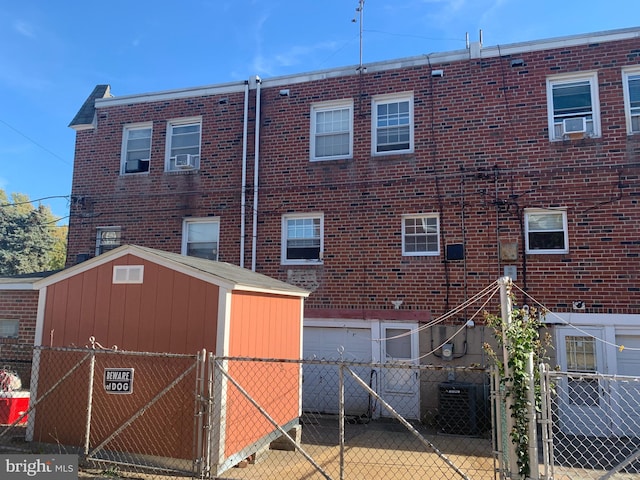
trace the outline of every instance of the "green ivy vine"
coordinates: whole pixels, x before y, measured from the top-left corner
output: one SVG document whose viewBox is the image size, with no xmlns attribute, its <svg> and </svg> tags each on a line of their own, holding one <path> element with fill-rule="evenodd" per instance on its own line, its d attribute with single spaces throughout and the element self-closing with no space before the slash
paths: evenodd
<svg viewBox="0 0 640 480">
<path fill-rule="evenodd" d="M 546 348 L 551 345 L 550 337 L 547 333 L 542 339 L 539 332 L 542 326 L 536 308 L 518 308 L 514 306 L 510 324 L 505 326 L 502 317 L 485 313 L 485 320 L 488 326 L 492 327 L 497 343 L 500 348 L 506 347 L 509 369 L 511 377 L 506 376 L 501 351 L 498 355 L 489 344 L 485 343 L 484 348 L 497 365 L 500 373 L 500 384 L 505 387 L 506 395 L 511 397 L 511 416 L 513 420 L 513 427 L 510 433 L 511 440 L 515 446 L 519 473 L 524 479 L 530 474 L 529 441 L 529 419 L 528 415 L 529 399 L 529 377 L 527 371 L 527 366 L 530 352 L 534 354 L 534 366 L 547 361 Z M 540 411 L 541 403 L 539 369 L 534 368 L 536 411 Z"/>
</svg>

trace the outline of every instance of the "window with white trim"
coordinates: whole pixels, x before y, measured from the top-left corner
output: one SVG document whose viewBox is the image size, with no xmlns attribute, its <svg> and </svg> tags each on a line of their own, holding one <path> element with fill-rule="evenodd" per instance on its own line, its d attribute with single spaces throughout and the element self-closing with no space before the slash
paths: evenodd
<svg viewBox="0 0 640 480">
<path fill-rule="evenodd" d="M 167 125 L 167 138 L 165 167 L 167 171 L 175 171 L 200 169 L 201 118 L 191 118 L 169 121 Z"/>
<path fill-rule="evenodd" d="M 566 211 L 562 210 L 542 209 L 527 209 L 525 212 L 525 236 L 526 252 L 530 254 L 557 254 L 568 253 L 568 237 L 567 218 Z"/>
<path fill-rule="evenodd" d="M 145 173 L 149 172 L 151 147 L 152 128 L 151 124 L 145 124 L 143 125 L 128 125 L 123 128 L 123 139 L 121 161 L 121 174 Z"/>
<path fill-rule="evenodd" d="M 97 227 L 96 250 L 96 256 L 114 249 L 121 245 L 121 228 L 117 226 L 110 226 L 106 227 Z"/>
<path fill-rule="evenodd" d="M 19 320 L 15 319 L 0 319 L 0 338 L 10 338 L 15 339 L 19 337 Z"/>
<path fill-rule="evenodd" d="M 636 69 L 623 70 L 623 86 L 625 106 L 625 112 L 627 124 L 627 131 L 629 134 L 640 133 L 640 69 Z"/>
<path fill-rule="evenodd" d="M 310 148 L 311 160 L 326 160 L 352 158 L 353 140 L 353 100 L 347 101 L 323 103 L 311 106 L 311 143 Z"/>
<path fill-rule="evenodd" d="M 386 95 L 373 98 L 372 111 L 372 154 L 377 155 L 400 153 L 409 153 L 413 151 L 413 94 L 403 94 L 401 95 Z"/>
<path fill-rule="evenodd" d="M 547 78 L 548 117 L 549 123 L 549 136 L 552 141 L 588 136 L 598 137 L 601 135 L 597 73 L 583 73 Z"/>
<path fill-rule="evenodd" d="M 219 253 L 219 244 L 220 222 L 219 218 L 215 217 L 208 217 L 206 218 L 193 218 L 185 219 L 183 223 L 182 250 L 182 255 L 192 256 L 217 261 Z"/>
<path fill-rule="evenodd" d="M 317 263 L 322 261 L 324 245 L 323 242 L 323 226 L 324 218 L 322 214 L 291 214 L 283 216 L 282 225 L 282 264 L 302 264 L 312 262 Z"/>
<path fill-rule="evenodd" d="M 440 254 L 439 225 L 439 216 L 436 214 L 421 214 L 417 215 L 404 215 L 402 219 L 402 254 L 405 256 L 434 256 Z"/>
</svg>

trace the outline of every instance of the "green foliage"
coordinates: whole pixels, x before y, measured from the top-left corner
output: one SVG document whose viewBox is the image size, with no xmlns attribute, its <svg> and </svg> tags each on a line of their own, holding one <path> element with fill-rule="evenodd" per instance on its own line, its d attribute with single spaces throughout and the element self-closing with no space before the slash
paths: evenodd
<svg viewBox="0 0 640 480">
<path fill-rule="evenodd" d="M 55 225 L 56 219 L 48 207 L 41 205 L 37 207 L 33 206 L 26 195 L 20 194 L 13 194 L 10 202 L 5 192 L 0 189 L 0 275 L 13 275 L 31 273 L 62 268 L 64 264 L 64 258 L 66 250 L 66 227 L 59 227 Z"/>
<path fill-rule="evenodd" d="M 533 353 L 534 376 L 536 411 L 540 411 L 541 400 L 540 393 L 539 369 L 534 367 L 547 360 L 546 349 L 550 344 L 550 337 L 546 336 L 541 339 L 539 333 L 542 326 L 538 319 L 537 309 L 519 309 L 514 307 L 510 324 L 506 326 L 500 316 L 485 314 L 485 319 L 488 325 L 493 328 L 495 337 L 500 348 L 505 348 L 507 352 L 508 369 L 506 369 L 502 359 L 487 343 L 483 346 L 498 367 L 501 375 L 501 384 L 505 387 L 507 395 L 511 397 L 511 415 L 513 419 L 513 428 L 510 433 L 511 439 L 515 446 L 519 472 L 525 478 L 530 474 L 530 463 L 528 446 L 529 442 L 529 375 L 527 368 L 530 353 Z M 510 377 L 505 374 L 506 370 L 510 371 Z"/>
</svg>

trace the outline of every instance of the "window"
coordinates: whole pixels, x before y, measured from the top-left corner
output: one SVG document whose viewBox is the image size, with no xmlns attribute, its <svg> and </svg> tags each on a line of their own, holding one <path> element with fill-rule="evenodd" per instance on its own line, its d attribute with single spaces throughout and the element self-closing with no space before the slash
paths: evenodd
<svg viewBox="0 0 640 480">
<path fill-rule="evenodd" d="M 584 74 L 551 78 L 547 80 L 548 111 L 549 117 L 549 132 L 550 140 L 562 140 L 576 135 L 580 138 L 587 136 L 600 136 L 599 104 L 596 73 Z"/>
<path fill-rule="evenodd" d="M 122 159 L 121 174 L 141 173 L 145 173 L 149 171 L 151 146 L 152 128 L 149 123 L 144 125 L 135 125 L 125 126 L 123 132 Z"/>
<path fill-rule="evenodd" d="M 402 254 L 406 256 L 414 256 L 439 255 L 440 251 L 439 232 L 439 218 L 437 214 L 430 214 L 426 215 L 407 215 L 403 217 L 402 226 Z"/>
<path fill-rule="evenodd" d="M 320 214 L 299 214 L 295 215 L 285 215 L 283 218 L 282 249 L 282 263 L 287 264 L 298 264 L 312 262 L 321 262 L 323 253 L 323 216 Z"/>
<path fill-rule="evenodd" d="M 0 338 L 14 338 L 12 339 L 18 338 L 19 334 L 19 320 L 7 319 L 0 319 Z"/>
<path fill-rule="evenodd" d="M 219 229 L 220 225 L 219 218 L 208 218 L 204 219 L 188 219 L 184 220 L 183 231 L 182 254 L 217 261 L 219 252 Z"/>
<path fill-rule="evenodd" d="M 175 171 L 199 169 L 200 165 L 201 119 L 182 119 L 168 122 L 167 130 L 166 167 L 166 171 Z"/>
<path fill-rule="evenodd" d="M 372 138 L 373 146 L 372 150 L 374 155 L 413 152 L 413 99 L 411 94 L 400 96 L 386 96 L 373 98 L 372 114 Z"/>
<path fill-rule="evenodd" d="M 97 227 L 96 255 L 99 255 L 108 251 L 116 248 L 120 246 L 121 242 L 121 232 L 120 227 Z"/>
<path fill-rule="evenodd" d="M 347 158 L 352 158 L 353 106 L 352 100 L 346 102 L 314 105 L 311 109 L 311 143 L 310 148 L 311 160 L 325 160 Z"/>
<path fill-rule="evenodd" d="M 578 373 L 596 373 L 597 371 L 595 338 L 587 336 L 566 336 L 565 341 L 565 346 L 567 358 L 567 371 Z M 598 387 L 599 383 L 597 379 L 587 379 L 575 377 L 569 377 L 568 382 L 568 390 L 570 403 L 575 405 L 590 406 L 597 406 L 599 403 L 599 391 Z"/>
<path fill-rule="evenodd" d="M 557 253 L 568 253 L 568 240 L 566 211 L 560 210 L 529 210 L 525 211 L 525 232 L 526 252 L 532 254 Z"/>
<path fill-rule="evenodd" d="M 629 134 L 640 132 L 640 70 L 637 69 L 623 72 L 623 82 L 625 106 L 625 112 L 627 120 L 627 130 Z"/>
</svg>

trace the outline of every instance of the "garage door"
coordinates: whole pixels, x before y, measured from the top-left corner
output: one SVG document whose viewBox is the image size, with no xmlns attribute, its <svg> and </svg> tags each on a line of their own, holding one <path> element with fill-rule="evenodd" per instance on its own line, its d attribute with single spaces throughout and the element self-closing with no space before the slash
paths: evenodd
<svg viewBox="0 0 640 480">
<path fill-rule="evenodd" d="M 323 360 L 344 360 L 350 362 L 372 362 L 372 346 L 371 329 L 363 328 L 329 327 L 304 327 L 303 353 L 304 359 Z M 307 364 L 303 368 L 303 410 L 307 412 L 328 413 L 335 414 L 339 413 L 339 374 L 337 365 Z M 370 404 L 369 396 L 347 373 L 344 377 L 345 383 L 345 414 L 355 416 L 364 415 L 369 412 Z M 368 367 L 354 367 L 359 377 L 369 382 L 376 391 L 377 384 L 376 372 Z"/>
</svg>

